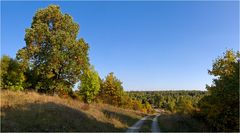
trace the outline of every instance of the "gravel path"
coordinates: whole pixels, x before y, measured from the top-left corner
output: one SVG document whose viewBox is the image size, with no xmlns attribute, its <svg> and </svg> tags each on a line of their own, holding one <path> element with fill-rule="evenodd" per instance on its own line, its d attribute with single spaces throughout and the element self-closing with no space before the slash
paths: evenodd
<svg viewBox="0 0 240 133">
<path fill-rule="evenodd" d="M 128 128 L 127 133 L 129 133 L 138 132 L 141 127 L 144 123 L 144 121 L 148 119 L 150 116 L 145 116 L 147 117 L 144 117 L 133 125 L 132 127 Z M 154 132 L 160 132 L 160 129 L 159 128 L 157 118 L 161 115 L 159 114 L 155 116 L 152 121 L 153 121 L 151 127 L 151 131 Z"/>
<path fill-rule="evenodd" d="M 144 117 L 133 125 L 132 127 L 128 128 L 127 133 L 138 132 L 138 131 L 141 127 L 144 122 L 149 116 L 145 116 L 147 117 Z"/>
</svg>

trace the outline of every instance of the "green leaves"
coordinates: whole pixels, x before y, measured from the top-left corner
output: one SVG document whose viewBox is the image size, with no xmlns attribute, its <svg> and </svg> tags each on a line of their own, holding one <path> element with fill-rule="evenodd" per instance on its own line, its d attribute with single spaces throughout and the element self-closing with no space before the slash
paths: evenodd
<svg viewBox="0 0 240 133">
<path fill-rule="evenodd" d="M 212 70 L 209 70 L 209 74 L 216 76 L 216 77 L 217 78 L 213 79 L 213 84 L 210 86 L 205 87 L 208 89 L 209 95 L 204 97 L 200 102 L 200 107 L 202 112 L 206 117 L 210 125 L 211 125 L 218 131 L 238 131 L 239 129 L 239 56 L 239 52 L 235 52 L 231 50 L 227 50 L 222 57 L 217 58 L 213 64 L 213 66 Z"/>
<path fill-rule="evenodd" d="M 122 103 L 122 98 L 124 94 L 122 84 L 122 82 L 115 77 L 113 73 L 109 73 L 109 75 L 107 75 L 106 79 L 103 81 L 101 89 L 100 94 L 103 99 L 104 102 L 107 103 L 114 105 L 120 106 Z"/>
<path fill-rule="evenodd" d="M 235 67 L 236 63 L 237 63 L 240 56 L 239 52 L 235 53 L 234 52 L 233 50 L 227 50 L 224 54 L 224 56 L 222 57 L 218 57 L 213 64 L 213 66 L 212 70 L 209 70 L 209 74 L 216 76 L 220 76 L 220 78 L 221 78 L 232 75 L 236 71 L 234 67 Z"/>
<path fill-rule="evenodd" d="M 18 51 L 17 58 L 25 67 L 34 73 L 37 81 L 29 81 L 34 83 L 32 87 L 34 88 L 36 87 L 40 89 L 50 90 L 54 93 L 58 90 L 67 90 L 62 88 L 68 88 L 68 91 L 71 91 L 71 89 L 75 83 L 79 82 L 81 76 L 85 70 L 89 68 L 88 45 L 83 39 L 77 39 L 79 29 L 79 25 L 73 21 L 73 19 L 69 14 L 64 14 L 60 11 L 60 7 L 55 5 L 51 5 L 48 7 L 37 11 L 34 17 L 30 28 L 26 29 L 25 40 L 27 46 Z"/>
<path fill-rule="evenodd" d="M 100 82 L 98 74 L 94 69 L 92 66 L 90 69 L 85 70 L 83 74 L 80 79 L 81 79 L 81 83 L 79 87 L 80 95 L 82 95 L 83 99 L 85 103 L 91 103 L 95 98 L 99 92 L 100 88 Z"/>
<path fill-rule="evenodd" d="M 1 88 L 4 89 L 19 90 L 23 90 L 24 85 L 24 81 L 26 80 L 25 76 L 18 62 L 15 60 L 9 57 L 4 55 L 1 59 Z"/>
</svg>

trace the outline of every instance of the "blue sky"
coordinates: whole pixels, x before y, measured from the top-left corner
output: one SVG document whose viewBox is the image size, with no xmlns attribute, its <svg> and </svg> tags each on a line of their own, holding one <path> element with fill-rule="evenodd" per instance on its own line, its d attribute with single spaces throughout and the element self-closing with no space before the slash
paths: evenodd
<svg viewBox="0 0 240 133">
<path fill-rule="evenodd" d="M 24 37 L 25 29 L 29 27 L 33 17 L 37 9 L 46 7 L 50 4 L 56 4 L 60 5 L 62 12 L 70 14 L 80 26 L 80 30 L 79 37 L 83 37 L 90 45 L 90 50 L 89 54 L 91 62 L 95 68 L 103 79 L 109 72 L 113 72 L 123 83 L 125 90 L 161 90 L 178 89 L 193 90 L 191 89 L 205 90 L 205 84 L 211 84 L 212 77 L 208 75 L 207 70 L 211 68 L 213 60 L 220 55 L 227 49 L 231 49 L 238 50 L 239 44 L 239 2 L 1 2 L 1 55 L 6 54 L 15 57 L 17 50 L 25 46 Z"/>
</svg>

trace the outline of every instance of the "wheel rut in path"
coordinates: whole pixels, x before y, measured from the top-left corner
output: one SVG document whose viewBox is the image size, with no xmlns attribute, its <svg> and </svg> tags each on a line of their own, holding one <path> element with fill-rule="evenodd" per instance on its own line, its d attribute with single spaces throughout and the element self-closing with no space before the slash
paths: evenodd
<svg viewBox="0 0 240 133">
<path fill-rule="evenodd" d="M 139 131 L 144 124 L 144 121 L 148 119 L 150 116 L 145 116 L 147 117 L 144 117 L 140 120 L 136 122 L 133 126 L 129 127 L 127 131 L 126 132 L 128 133 L 139 132 Z M 159 113 L 158 115 L 157 115 L 152 119 L 151 130 L 153 132 L 160 132 L 160 129 L 158 125 L 158 120 L 157 120 L 160 115 Z"/>
<path fill-rule="evenodd" d="M 151 116 L 147 116 L 145 117 L 144 117 L 140 120 L 136 122 L 133 126 L 129 127 L 127 131 L 125 132 L 129 133 L 138 132 L 141 127 L 144 123 L 145 119 L 146 121 L 148 117 L 149 117 Z"/>
<path fill-rule="evenodd" d="M 160 115 L 159 113 L 158 115 L 156 115 L 153 119 L 152 126 L 151 127 L 151 131 L 154 132 L 160 132 L 160 129 L 158 124 L 158 120 L 157 120 Z"/>
</svg>

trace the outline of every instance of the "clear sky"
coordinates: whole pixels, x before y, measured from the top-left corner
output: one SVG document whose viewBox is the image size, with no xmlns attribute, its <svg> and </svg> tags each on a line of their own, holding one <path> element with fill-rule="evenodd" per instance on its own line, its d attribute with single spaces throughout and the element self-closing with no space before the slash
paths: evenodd
<svg viewBox="0 0 240 133">
<path fill-rule="evenodd" d="M 103 79 L 109 72 L 113 72 L 123 83 L 125 90 L 140 90 L 191 89 L 205 90 L 205 84 L 211 84 L 212 77 L 208 75 L 207 70 L 211 68 L 213 60 L 224 52 L 227 48 L 230 49 L 238 50 L 239 46 L 239 3 L 237 2 L 1 2 L 1 55 L 6 54 L 15 57 L 17 50 L 25 46 L 24 37 L 26 28 L 30 27 L 31 21 L 37 9 L 46 7 L 50 4 L 56 4 L 60 5 L 62 12 L 70 14 L 80 26 L 80 30 L 79 37 L 83 37 L 90 45 L 90 50 L 89 54 L 91 62 Z"/>
</svg>

